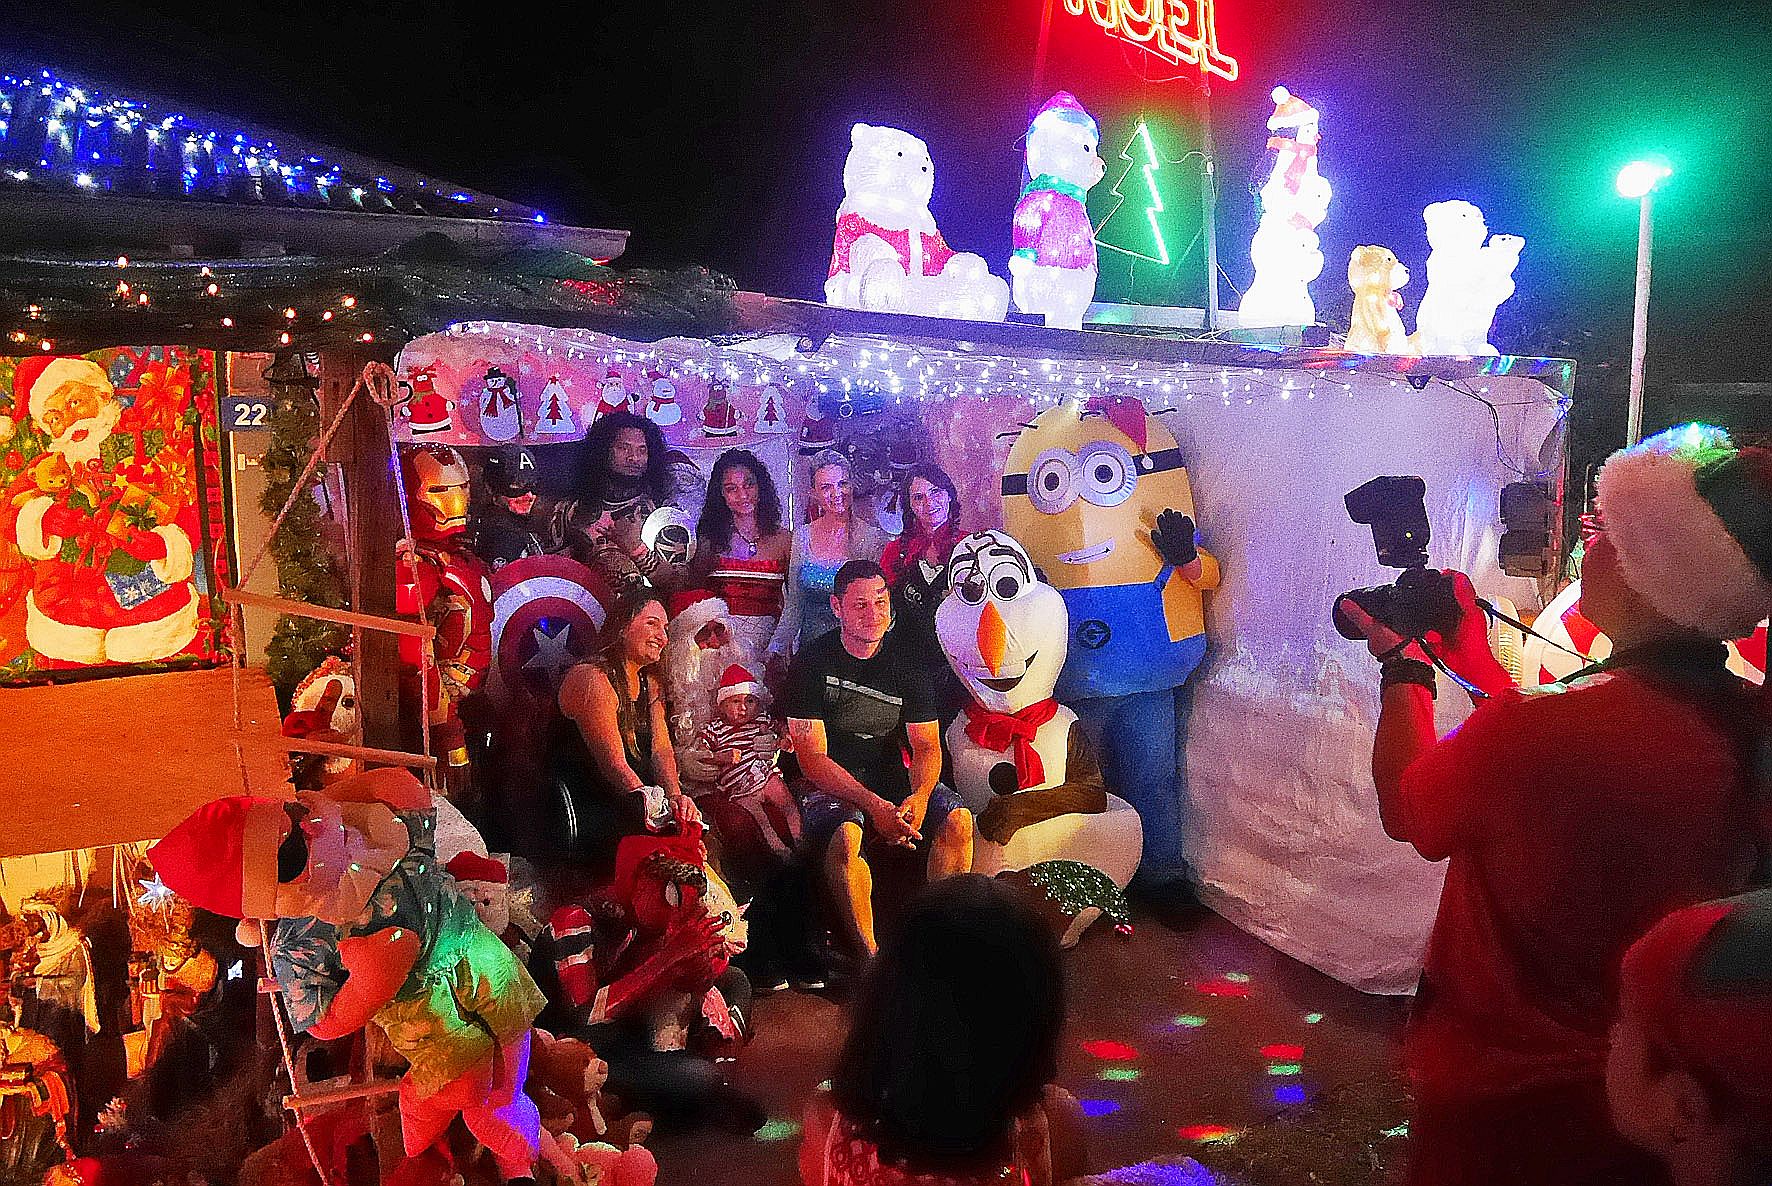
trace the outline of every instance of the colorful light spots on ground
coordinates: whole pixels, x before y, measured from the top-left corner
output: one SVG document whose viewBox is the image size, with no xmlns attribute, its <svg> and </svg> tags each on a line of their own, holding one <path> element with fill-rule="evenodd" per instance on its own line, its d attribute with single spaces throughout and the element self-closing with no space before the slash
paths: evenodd
<svg viewBox="0 0 1772 1186">
<path fill-rule="evenodd" d="M 1194 1014 L 1183 1014 L 1175 1017 L 1172 1022 L 1177 1028 L 1192 1029 L 1202 1028 L 1208 1024 L 1207 1019 L 1202 1016 Z"/>
<path fill-rule="evenodd" d="M 1121 1103 L 1117 1101 L 1104 1099 L 1086 1099 L 1078 1102 L 1086 1117 L 1097 1118 L 1112 1115 L 1120 1111 L 1122 1107 Z"/>
<path fill-rule="evenodd" d="M 1111 1082 L 1127 1082 L 1139 1080 L 1141 1073 L 1137 1068 L 1125 1067 L 1108 1067 L 1099 1072 L 1097 1077 L 1100 1081 Z"/>
<path fill-rule="evenodd" d="M 1301 1063 L 1290 1062 L 1286 1063 L 1271 1063 L 1266 1070 L 1268 1075 L 1277 1077 L 1296 1076 L 1302 1074 L 1303 1069 Z"/>
<path fill-rule="evenodd" d="M 1238 972 L 1228 972 L 1223 975 L 1223 979 L 1231 983 L 1244 984 L 1250 983 L 1251 979 L 1248 973 Z"/>
<path fill-rule="evenodd" d="M 1223 1125 L 1211 1124 L 1199 1124 L 1179 1128 L 1176 1133 L 1182 1140 L 1201 1143 L 1225 1141 L 1236 1137 L 1238 1130 Z"/>
<path fill-rule="evenodd" d="M 1248 984 L 1243 981 L 1234 981 L 1227 977 L 1195 983 L 1193 987 L 1202 994 L 1215 997 L 1248 998 L 1250 991 Z"/>
<path fill-rule="evenodd" d="M 1097 1039 L 1082 1043 L 1082 1049 L 1092 1057 L 1106 1061 L 1131 1061 L 1140 1058 L 1139 1049 L 1119 1041 Z"/>
<path fill-rule="evenodd" d="M 1310 1012 L 1303 1017 L 1306 1024 L 1313 1025 L 1320 1024 L 1324 1019 L 1324 1015 L 1320 1012 Z"/>
<path fill-rule="evenodd" d="M 770 1119 L 754 1133 L 754 1139 L 760 1142 L 771 1143 L 792 1140 L 801 1133 L 801 1125 L 795 1121 L 783 1119 Z"/>
<path fill-rule="evenodd" d="M 1394 1127 L 1382 1131 L 1380 1135 L 1386 1139 L 1396 1139 L 1407 1138 L 1409 1131 L 1409 1126 L 1407 1121 Z"/>
<path fill-rule="evenodd" d="M 1305 1103 L 1307 1097 L 1306 1089 L 1301 1084 L 1281 1084 L 1274 1087 L 1273 1092 L 1274 1103 L 1282 1105 L 1293 1105 Z"/>
<path fill-rule="evenodd" d="M 1262 1057 L 1272 1060 L 1288 1062 L 1295 1062 L 1301 1060 L 1304 1052 L 1302 1045 L 1279 1043 L 1266 1045 L 1261 1048 Z"/>
</svg>

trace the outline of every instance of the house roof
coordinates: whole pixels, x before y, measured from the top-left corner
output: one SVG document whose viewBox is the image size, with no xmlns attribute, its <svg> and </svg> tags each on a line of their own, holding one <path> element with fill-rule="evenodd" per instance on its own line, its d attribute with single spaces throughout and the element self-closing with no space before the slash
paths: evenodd
<svg viewBox="0 0 1772 1186">
<path fill-rule="evenodd" d="M 0 55 L 0 250 L 189 249 L 194 253 L 236 255 L 291 253 L 336 256 L 369 255 L 435 230 L 466 246 L 498 251 L 523 246 L 559 247 L 605 262 L 621 254 L 628 232 L 557 225 L 537 208 L 338 148 L 136 92 L 126 92 Z"/>
</svg>

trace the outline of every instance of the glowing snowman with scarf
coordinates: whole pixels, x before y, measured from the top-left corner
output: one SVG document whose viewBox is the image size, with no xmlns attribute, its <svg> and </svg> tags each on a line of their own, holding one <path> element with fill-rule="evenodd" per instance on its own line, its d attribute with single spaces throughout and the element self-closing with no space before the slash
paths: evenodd
<svg viewBox="0 0 1772 1186">
<path fill-rule="evenodd" d="M 966 536 L 956 545 L 950 563 L 951 588 L 936 612 L 936 635 L 948 660 L 972 699 L 946 732 L 958 795 L 977 818 L 979 837 L 973 868 L 984 873 L 1023 868 L 1044 860 L 1069 859 L 1095 866 L 1123 888 L 1140 862 L 1142 835 L 1138 815 L 1127 803 L 1107 794 L 1094 754 L 1073 711 L 1054 700 L 1054 691 L 1066 658 L 1069 616 L 1062 593 L 1040 580 L 1025 549 L 1003 531 L 989 529 Z"/>
</svg>

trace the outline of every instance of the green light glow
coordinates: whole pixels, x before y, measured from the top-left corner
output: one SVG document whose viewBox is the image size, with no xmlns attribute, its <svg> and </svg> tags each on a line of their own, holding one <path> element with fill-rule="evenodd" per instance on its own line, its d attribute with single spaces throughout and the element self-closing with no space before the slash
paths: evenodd
<svg viewBox="0 0 1772 1186">
<path fill-rule="evenodd" d="M 1155 255 L 1097 238 L 1100 246 L 1150 261 L 1164 267 L 1170 264 L 1171 258 L 1158 218 L 1166 209 L 1154 175 L 1162 168 L 1162 160 L 1158 153 L 1146 120 L 1140 119 L 1131 137 L 1119 157 L 1129 164 L 1110 192 L 1121 201 L 1101 224 L 1104 230 L 1127 199 L 1121 188 L 1136 165 L 1139 169 L 1149 198 L 1143 203 Z M 1134 156 L 1134 146 L 1139 146 L 1138 156 Z"/>
<path fill-rule="evenodd" d="M 1137 1068 L 1119 1067 L 1112 1067 L 1104 1069 L 1097 1074 L 1100 1081 L 1118 1082 L 1137 1081 L 1141 1076 L 1141 1072 Z"/>
<path fill-rule="evenodd" d="M 1324 1019 L 1324 1014 L 1317 1012 L 1312 1012 L 1305 1015 L 1304 1020 L 1306 1024 L 1315 1025 L 1321 1023 Z"/>
<path fill-rule="evenodd" d="M 1273 1063 L 1267 1069 L 1267 1073 L 1271 1076 L 1294 1076 L 1302 1074 L 1302 1065 L 1298 1063 Z"/>
<path fill-rule="evenodd" d="M 1207 1026 L 1207 1018 L 1193 1014 L 1183 1014 L 1174 1018 L 1174 1023 L 1177 1027 L 1195 1029 Z"/>
<path fill-rule="evenodd" d="M 801 1131 L 801 1125 L 794 1121 L 782 1119 L 770 1119 L 754 1133 L 754 1139 L 760 1142 L 772 1143 L 790 1140 L 798 1136 Z"/>
</svg>

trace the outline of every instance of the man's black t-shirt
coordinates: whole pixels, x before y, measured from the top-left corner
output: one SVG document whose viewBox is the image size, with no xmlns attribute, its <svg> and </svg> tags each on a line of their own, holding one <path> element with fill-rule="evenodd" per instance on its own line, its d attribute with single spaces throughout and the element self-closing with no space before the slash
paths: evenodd
<svg viewBox="0 0 1772 1186">
<path fill-rule="evenodd" d="M 829 756 L 863 786 L 896 803 L 911 790 L 904 754 L 909 751 L 905 724 L 938 721 L 929 678 L 893 630 L 872 659 L 855 658 L 842 644 L 840 630 L 833 630 L 804 645 L 795 657 L 783 703 L 788 718 L 823 721 Z"/>
</svg>

